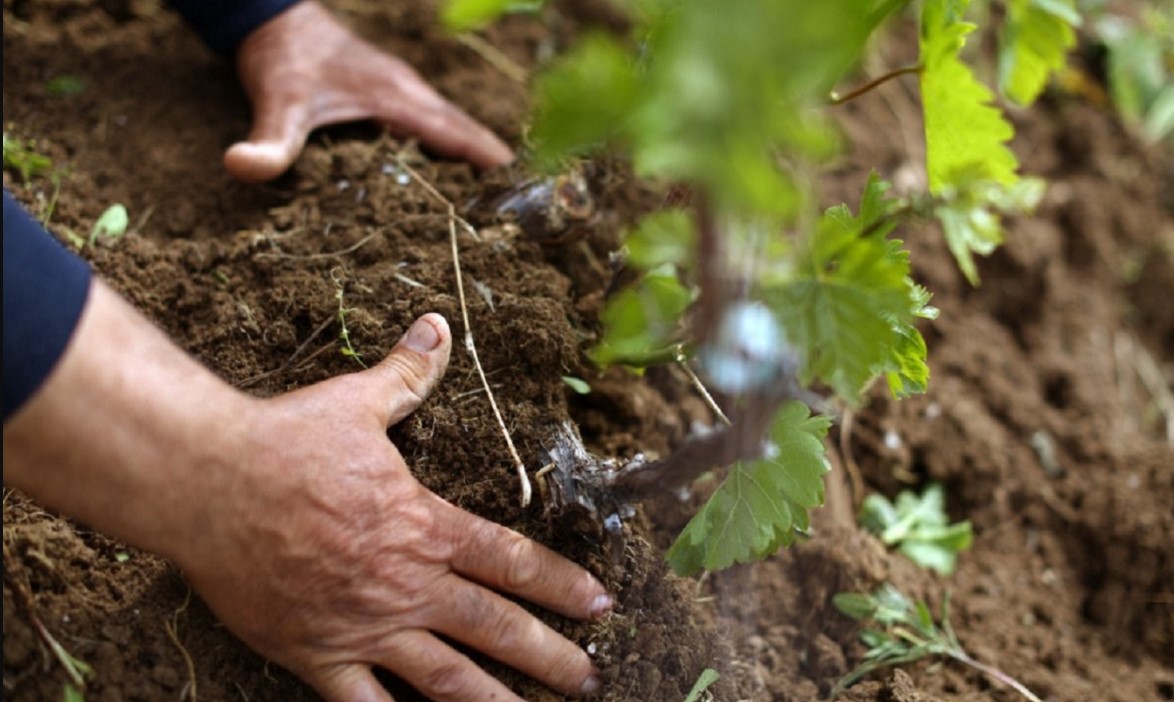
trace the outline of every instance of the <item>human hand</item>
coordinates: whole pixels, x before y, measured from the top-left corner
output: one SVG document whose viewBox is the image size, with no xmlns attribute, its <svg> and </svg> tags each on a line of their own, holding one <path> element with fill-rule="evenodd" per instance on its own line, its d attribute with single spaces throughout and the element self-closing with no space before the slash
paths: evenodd
<svg viewBox="0 0 1174 702">
<path fill-rule="evenodd" d="M 601 585 L 586 571 L 517 533 L 458 509 L 424 488 L 409 473 L 401 454 L 387 438 L 385 428 L 403 419 L 421 403 L 444 372 L 451 348 L 451 334 L 442 316 L 423 316 L 382 363 L 363 372 L 335 378 L 258 404 L 246 422 L 244 455 L 251 464 L 206 514 L 207 529 L 195 552 L 175 556 L 192 584 L 222 621 L 251 647 L 299 675 L 330 702 L 387 702 L 391 699 L 370 671 L 374 665 L 391 671 L 436 701 L 520 700 L 502 684 L 437 637 L 442 634 L 487 654 L 569 695 L 589 694 L 600 685 L 585 652 L 493 590 L 507 591 L 562 614 L 579 619 L 602 615 L 612 604 Z"/>
<path fill-rule="evenodd" d="M 355 36 L 315 0 L 303 0 L 249 34 L 238 49 L 237 63 L 240 80 L 253 105 L 254 121 L 249 138 L 230 147 L 224 157 L 226 169 L 238 179 L 253 182 L 269 181 L 287 170 L 301 151 L 311 130 L 325 125 L 367 119 L 382 123 L 394 133 L 414 137 L 444 155 L 466 160 L 483 169 L 508 163 L 514 157 L 509 147 L 494 134 L 437 93 L 409 65 Z"/>
</svg>

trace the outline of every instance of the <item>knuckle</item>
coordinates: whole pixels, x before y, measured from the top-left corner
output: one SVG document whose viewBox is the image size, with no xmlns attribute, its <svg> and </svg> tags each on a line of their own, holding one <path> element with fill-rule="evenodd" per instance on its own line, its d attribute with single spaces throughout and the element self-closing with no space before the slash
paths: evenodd
<svg viewBox="0 0 1174 702">
<path fill-rule="evenodd" d="M 506 566 L 503 585 L 508 589 L 515 592 L 531 589 L 538 581 L 541 575 L 541 565 L 535 544 L 521 535 L 514 534 L 510 536 L 505 551 Z"/>
<path fill-rule="evenodd" d="M 472 696 L 464 694 L 469 686 L 465 668 L 459 661 L 437 663 L 423 674 L 423 686 L 431 696 L 441 699 L 466 699 Z"/>
</svg>

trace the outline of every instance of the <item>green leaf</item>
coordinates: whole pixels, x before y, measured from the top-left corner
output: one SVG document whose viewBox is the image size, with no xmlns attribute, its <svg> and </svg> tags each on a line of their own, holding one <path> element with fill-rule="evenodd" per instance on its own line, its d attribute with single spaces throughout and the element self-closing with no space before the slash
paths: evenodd
<svg viewBox="0 0 1174 702">
<path fill-rule="evenodd" d="M 623 290 L 608 300 L 601 315 L 604 333 L 598 345 L 589 352 L 591 359 L 602 367 L 619 364 L 643 367 L 654 363 L 671 361 L 676 357 L 677 335 L 681 317 L 693 298 L 693 292 L 682 285 L 677 276 L 675 266 L 666 263 L 647 272 L 634 287 Z"/>
<path fill-rule="evenodd" d="M 979 284 L 979 278 L 973 254 L 988 256 L 1004 241 L 1000 214 L 1025 213 L 1032 211 L 1042 197 L 1044 189 L 1043 181 L 1035 178 L 1024 178 L 1009 186 L 989 181 L 964 184 L 960 191 L 950 187 L 943 192 L 943 199 L 935 209 L 935 215 L 941 224 L 948 246 L 971 284 Z"/>
<path fill-rule="evenodd" d="M 856 402 L 866 385 L 880 373 L 895 373 L 901 391 L 907 393 L 923 387 L 928 374 L 923 341 L 912 323 L 916 315 L 925 313 L 925 297 L 909 278 L 908 254 L 897 241 L 884 236 L 893 226 L 887 215 L 892 205 L 882 197 L 888 185 L 873 175 L 866 186 L 858 217 L 854 217 L 846 206 L 831 208 L 825 214 L 815 234 L 800 244 L 797 269 L 789 281 L 764 292 L 803 362 L 803 381 L 822 380 L 846 401 Z"/>
<path fill-rule="evenodd" d="M 34 140 L 25 140 L 11 136 L 6 131 L 3 135 L 3 164 L 5 168 L 13 169 L 20 173 L 22 180 L 26 182 L 32 177 L 49 170 L 54 165 L 49 157 L 37 152 Z"/>
<path fill-rule="evenodd" d="M 98 238 L 119 238 L 125 234 L 129 225 L 129 217 L 126 207 L 121 204 L 114 204 L 105 210 L 98 218 L 93 226 L 87 244 L 93 245 Z"/>
<path fill-rule="evenodd" d="M 835 594 L 832 601 L 834 606 L 842 613 L 854 619 L 860 620 L 872 618 L 877 608 L 872 597 L 864 593 L 845 592 Z"/>
<path fill-rule="evenodd" d="M 1007 6 L 1007 17 L 999 53 L 999 85 L 1004 94 L 1019 105 L 1025 106 L 1034 102 L 1044 88 L 1048 77 L 1065 66 L 1067 53 L 1076 43 L 1076 27 L 1080 27 L 1080 17 L 1075 6 L 1075 0 L 1010 0 Z"/>
<path fill-rule="evenodd" d="M 666 209 L 657 211 L 643 218 L 625 240 L 627 251 L 627 262 L 641 269 L 649 269 L 661 264 L 670 263 L 683 266 L 692 262 L 696 237 L 694 221 L 688 212 L 678 209 Z"/>
<path fill-rule="evenodd" d="M 586 37 L 567 55 L 537 78 L 535 86 L 535 122 L 530 135 L 540 164 L 550 168 L 571 157 L 601 146 L 623 132 L 626 121 L 633 110 L 639 96 L 640 86 L 633 59 L 625 48 L 608 36 L 593 34 Z"/>
<path fill-rule="evenodd" d="M 449 0 L 442 13 L 443 24 L 451 31 L 465 31 L 479 28 L 508 13 L 527 12 L 536 12 L 545 4 L 545 0 Z"/>
<path fill-rule="evenodd" d="M 970 0 L 926 0 L 921 18 L 921 88 L 926 138 L 928 180 L 931 192 L 939 195 L 948 187 L 976 181 L 992 181 L 1011 186 L 1017 179 L 1018 161 L 1006 145 L 1013 135 L 1013 129 L 996 107 L 992 106 L 993 94 L 974 75 L 959 56 L 967 36 L 976 26 L 960 20 Z"/>
<path fill-rule="evenodd" d="M 710 668 L 706 668 L 702 672 L 686 697 L 684 702 L 699 702 L 703 693 L 714 683 L 720 679 L 720 675 L 714 670 Z"/>
<path fill-rule="evenodd" d="M 62 702 L 85 702 L 84 693 L 71 683 L 66 683 L 63 690 Z"/>
<path fill-rule="evenodd" d="M 812 416 L 802 403 L 790 401 L 781 408 L 769 431 L 770 446 L 766 456 L 758 460 L 735 463 L 723 483 L 697 515 L 691 520 L 667 553 L 669 563 L 679 575 L 691 575 L 703 570 L 719 570 L 736 563 L 762 559 L 793 541 L 795 530 L 809 527 L 807 510 L 822 504 L 824 493 L 823 475 L 828 471 L 823 441 L 831 420 L 821 416 Z"/>
<path fill-rule="evenodd" d="M 63 75 L 51 79 L 46 85 L 46 90 L 50 95 L 59 96 L 71 96 L 80 94 L 85 91 L 85 83 L 80 77 L 69 75 Z"/>
<path fill-rule="evenodd" d="M 580 378 L 572 376 L 562 376 L 561 379 L 574 391 L 579 394 L 586 394 L 590 393 L 591 389 L 588 383 Z"/>
</svg>

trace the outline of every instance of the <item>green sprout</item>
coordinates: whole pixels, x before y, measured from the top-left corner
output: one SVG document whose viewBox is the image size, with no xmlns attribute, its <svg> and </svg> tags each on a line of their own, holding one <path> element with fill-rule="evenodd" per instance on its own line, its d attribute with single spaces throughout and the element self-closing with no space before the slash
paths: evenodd
<svg viewBox="0 0 1174 702">
<path fill-rule="evenodd" d="M 861 640 L 869 647 L 860 664 L 837 682 L 831 693 L 833 698 L 869 673 L 882 668 L 914 662 L 932 656 L 945 656 L 971 667 L 1012 688 L 1031 702 L 1043 702 L 1024 685 L 1000 670 L 976 660 L 963 649 L 949 621 L 949 596 L 943 599 L 939 625 L 934 620 L 927 605 L 922 601 L 913 602 L 893 586 L 886 583 L 873 593 L 839 593 L 833 597 L 833 605 L 845 615 L 874 626 L 861 632 Z"/>
<path fill-rule="evenodd" d="M 51 158 L 37 151 L 35 140 L 30 139 L 26 140 L 3 132 L 3 164 L 6 169 L 13 169 L 21 175 L 22 181 L 27 183 L 33 176 L 40 175 L 50 170 L 53 165 Z"/>
<path fill-rule="evenodd" d="M 335 296 L 338 304 L 337 316 L 341 327 L 339 338 L 343 343 L 343 347 L 339 352 L 344 356 L 352 359 L 363 368 L 367 368 L 366 363 L 362 360 L 362 356 L 353 346 L 346 320 L 346 315 L 355 309 L 346 307 L 344 303 L 344 296 L 343 283 L 338 274 L 338 269 L 333 269 L 330 274 L 336 290 Z"/>
<path fill-rule="evenodd" d="M 859 517 L 862 526 L 877 536 L 888 546 L 893 547 L 922 567 L 932 569 L 944 575 L 952 573 L 956 565 L 957 554 L 970 546 L 973 538 L 971 524 L 967 521 L 949 524 L 945 509 L 944 491 L 940 484 L 935 483 L 928 486 L 921 496 L 911 491 L 902 491 L 898 496 L 895 504 L 880 494 L 869 495 L 862 504 Z"/>
</svg>

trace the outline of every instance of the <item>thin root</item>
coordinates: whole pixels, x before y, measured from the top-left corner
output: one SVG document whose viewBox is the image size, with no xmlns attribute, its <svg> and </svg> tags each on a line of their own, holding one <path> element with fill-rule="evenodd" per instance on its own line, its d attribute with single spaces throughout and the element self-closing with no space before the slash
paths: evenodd
<svg viewBox="0 0 1174 702">
<path fill-rule="evenodd" d="M 489 384 L 478 356 L 470 324 L 460 264 L 457 230 L 457 222 L 477 239 L 479 238 L 474 227 L 457 215 L 455 208 L 449 200 L 445 197 L 397 154 L 396 158 L 399 166 L 406 172 L 430 194 L 447 208 L 451 246 L 460 307 L 465 331 L 464 339 L 465 347 L 473 361 L 496 419 L 501 429 L 516 470 L 521 487 L 521 505 L 526 508 L 530 503 L 532 496 L 532 487 L 523 462 L 518 454 Z"/>
<path fill-rule="evenodd" d="M 164 626 L 167 635 L 179 651 L 185 663 L 188 675 L 188 683 L 180 697 L 181 700 L 188 698 L 193 702 L 197 702 L 197 680 L 194 663 L 189 653 L 180 640 L 178 634 L 179 617 L 187 608 L 190 602 L 192 592 L 189 586 L 183 604 L 172 614 L 171 619 L 165 619 Z"/>
</svg>

